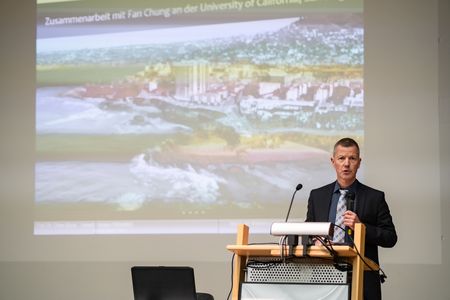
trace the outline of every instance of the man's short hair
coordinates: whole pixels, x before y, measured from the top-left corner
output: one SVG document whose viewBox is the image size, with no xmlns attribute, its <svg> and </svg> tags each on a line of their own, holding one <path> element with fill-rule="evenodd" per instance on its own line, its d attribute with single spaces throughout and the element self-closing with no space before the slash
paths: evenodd
<svg viewBox="0 0 450 300">
<path fill-rule="evenodd" d="M 333 155 L 335 155 L 336 149 L 338 146 L 347 147 L 356 147 L 358 152 L 358 156 L 360 153 L 360 149 L 358 144 L 355 140 L 351 138 L 346 137 L 337 141 L 334 146 L 333 151 Z"/>
</svg>

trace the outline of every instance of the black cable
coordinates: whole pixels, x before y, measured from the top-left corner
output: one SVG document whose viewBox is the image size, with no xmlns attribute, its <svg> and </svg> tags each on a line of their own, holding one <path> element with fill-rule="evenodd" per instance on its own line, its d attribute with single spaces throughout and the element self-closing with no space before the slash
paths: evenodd
<svg viewBox="0 0 450 300">
<path fill-rule="evenodd" d="M 279 262 L 270 261 L 268 262 L 252 260 L 250 261 L 248 261 L 246 266 L 249 268 L 261 270 L 267 270 L 277 265 L 278 264 L 282 263 L 281 261 Z"/>
<path fill-rule="evenodd" d="M 227 297 L 227 300 L 229 300 L 233 289 L 233 281 L 234 267 L 234 263 L 235 253 L 233 253 L 231 263 L 231 287 L 229 293 Z"/>
<path fill-rule="evenodd" d="M 281 251 L 280 255 L 283 262 L 285 262 L 286 259 L 285 254 L 286 250 L 287 252 L 287 236 L 283 236 L 281 240 L 281 246 L 280 244 Z"/>
<path fill-rule="evenodd" d="M 357 254 L 363 262 L 370 270 L 371 271 L 376 272 L 380 272 L 383 274 L 379 274 L 381 283 L 384 283 L 387 277 L 387 276 L 380 266 L 378 264 L 378 270 L 373 269 L 366 261 L 361 255 L 353 240 L 352 236 L 348 234 L 346 230 L 340 226 L 335 224 L 333 224 L 334 226 L 339 228 L 345 232 L 345 234 L 351 241 Z"/>
<path fill-rule="evenodd" d="M 319 241 L 320 241 L 323 246 L 327 249 L 332 257 L 334 263 L 333 264 L 336 269 L 342 272 L 345 272 L 350 270 L 352 265 L 344 261 L 339 260 L 339 256 L 335 250 L 334 251 L 333 246 L 330 240 L 326 239 L 327 240 L 323 240 L 321 236 L 316 236 L 315 238 Z M 342 266 L 343 263 L 345 263 L 345 266 Z"/>
<path fill-rule="evenodd" d="M 233 253 L 231 263 L 231 286 L 230 290 L 226 299 L 229 300 L 230 298 L 230 296 L 233 290 L 233 281 L 234 269 L 234 265 L 235 253 Z M 271 244 L 276 244 L 274 243 L 251 243 L 247 245 L 256 245 L 260 244 L 264 245 Z"/>
<path fill-rule="evenodd" d="M 322 245 L 329 251 L 331 256 L 333 256 L 333 257 L 337 255 L 336 251 L 333 248 L 331 242 L 327 239 L 324 240 L 321 236 L 315 236 L 315 240 L 316 239 L 321 242 Z M 328 240 L 328 245 L 327 243 Z"/>
</svg>

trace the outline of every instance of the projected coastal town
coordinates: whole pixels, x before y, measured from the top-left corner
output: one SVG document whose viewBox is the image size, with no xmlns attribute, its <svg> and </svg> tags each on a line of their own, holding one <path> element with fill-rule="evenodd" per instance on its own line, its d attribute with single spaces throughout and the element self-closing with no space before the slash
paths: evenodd
<svg viewBox="0 0 450 300">
<path fill-rule="evenodd" d="M 36 139 L 36 219 L 43 233 L 61 221 L 163 220 L 273 219 L 282 217 L 295 187 L 300 182 L 307 188 L 297 195 L 303 207 L 310 189 L 326 182 L 332 177 L 329 166 L 329 150 L 337 136 L 346 135 L 362 139 L 364 125 L 363 42 L 364 34 L 361 13 L 315 13 L 280 19 L 272 19 L 235 23 L 210 24 L 112 33 L 70 36 L 37 40 Z"/>
</svg>

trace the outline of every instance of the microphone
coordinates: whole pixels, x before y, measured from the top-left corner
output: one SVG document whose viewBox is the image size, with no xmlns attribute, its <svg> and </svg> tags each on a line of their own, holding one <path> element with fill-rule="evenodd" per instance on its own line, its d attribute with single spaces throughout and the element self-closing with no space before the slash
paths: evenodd
<svg viewBox="0 0 450 300">
<path fill-rule="evenodd" d="M 354 212 L 355 208 L 355 193 L 351 192 L 349 192 L 345 195 L 347 210 Z M 352 236 L 352 230 L 351 228 L 347 228 L 347 234 L 350 236 Z"/>
<path fill-rule="evenodd" d="M 295 195 L 300 189 L 302 189 L 303 186 L 300 182 L 296 187 L 296 188 L 293 194 L 291 199 L 290 204 L 286 217 L 285 222 L 289 221 L 288 220 L 291 209 Z"/>
<path fill-rule="evenodd" d="M 298 235 L 287 235 L 287 242 L 289 246 L 289 256 L 293 256 L 294 252 L 294 247 L 298 245 Z M 291 209 L 294 199 L 294 198 L 296 194 L 303 186 L 300 182 L 296 187 L 296 188 L 292 196 L 289 207 L 286 217 L 285 222 L 287 223 Z M 309 238 L 303 237 L 302 236 L 303 252 L 304 256 L 306 256 L 306 248 Z"/>
</svg>

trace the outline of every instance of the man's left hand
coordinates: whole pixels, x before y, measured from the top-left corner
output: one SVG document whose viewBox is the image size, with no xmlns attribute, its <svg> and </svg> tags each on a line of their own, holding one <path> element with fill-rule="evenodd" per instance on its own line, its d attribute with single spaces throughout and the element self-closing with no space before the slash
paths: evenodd
<svg viewBox="0 0 450 300">
<path fill-rule="evenodd" d="M 355 223 L 360 223 L 360 222 L 359 218 L 355 212 L 348 210 L 344 213 L 344 225 L 354 230 L 354 227 Z"/>
</svg>

